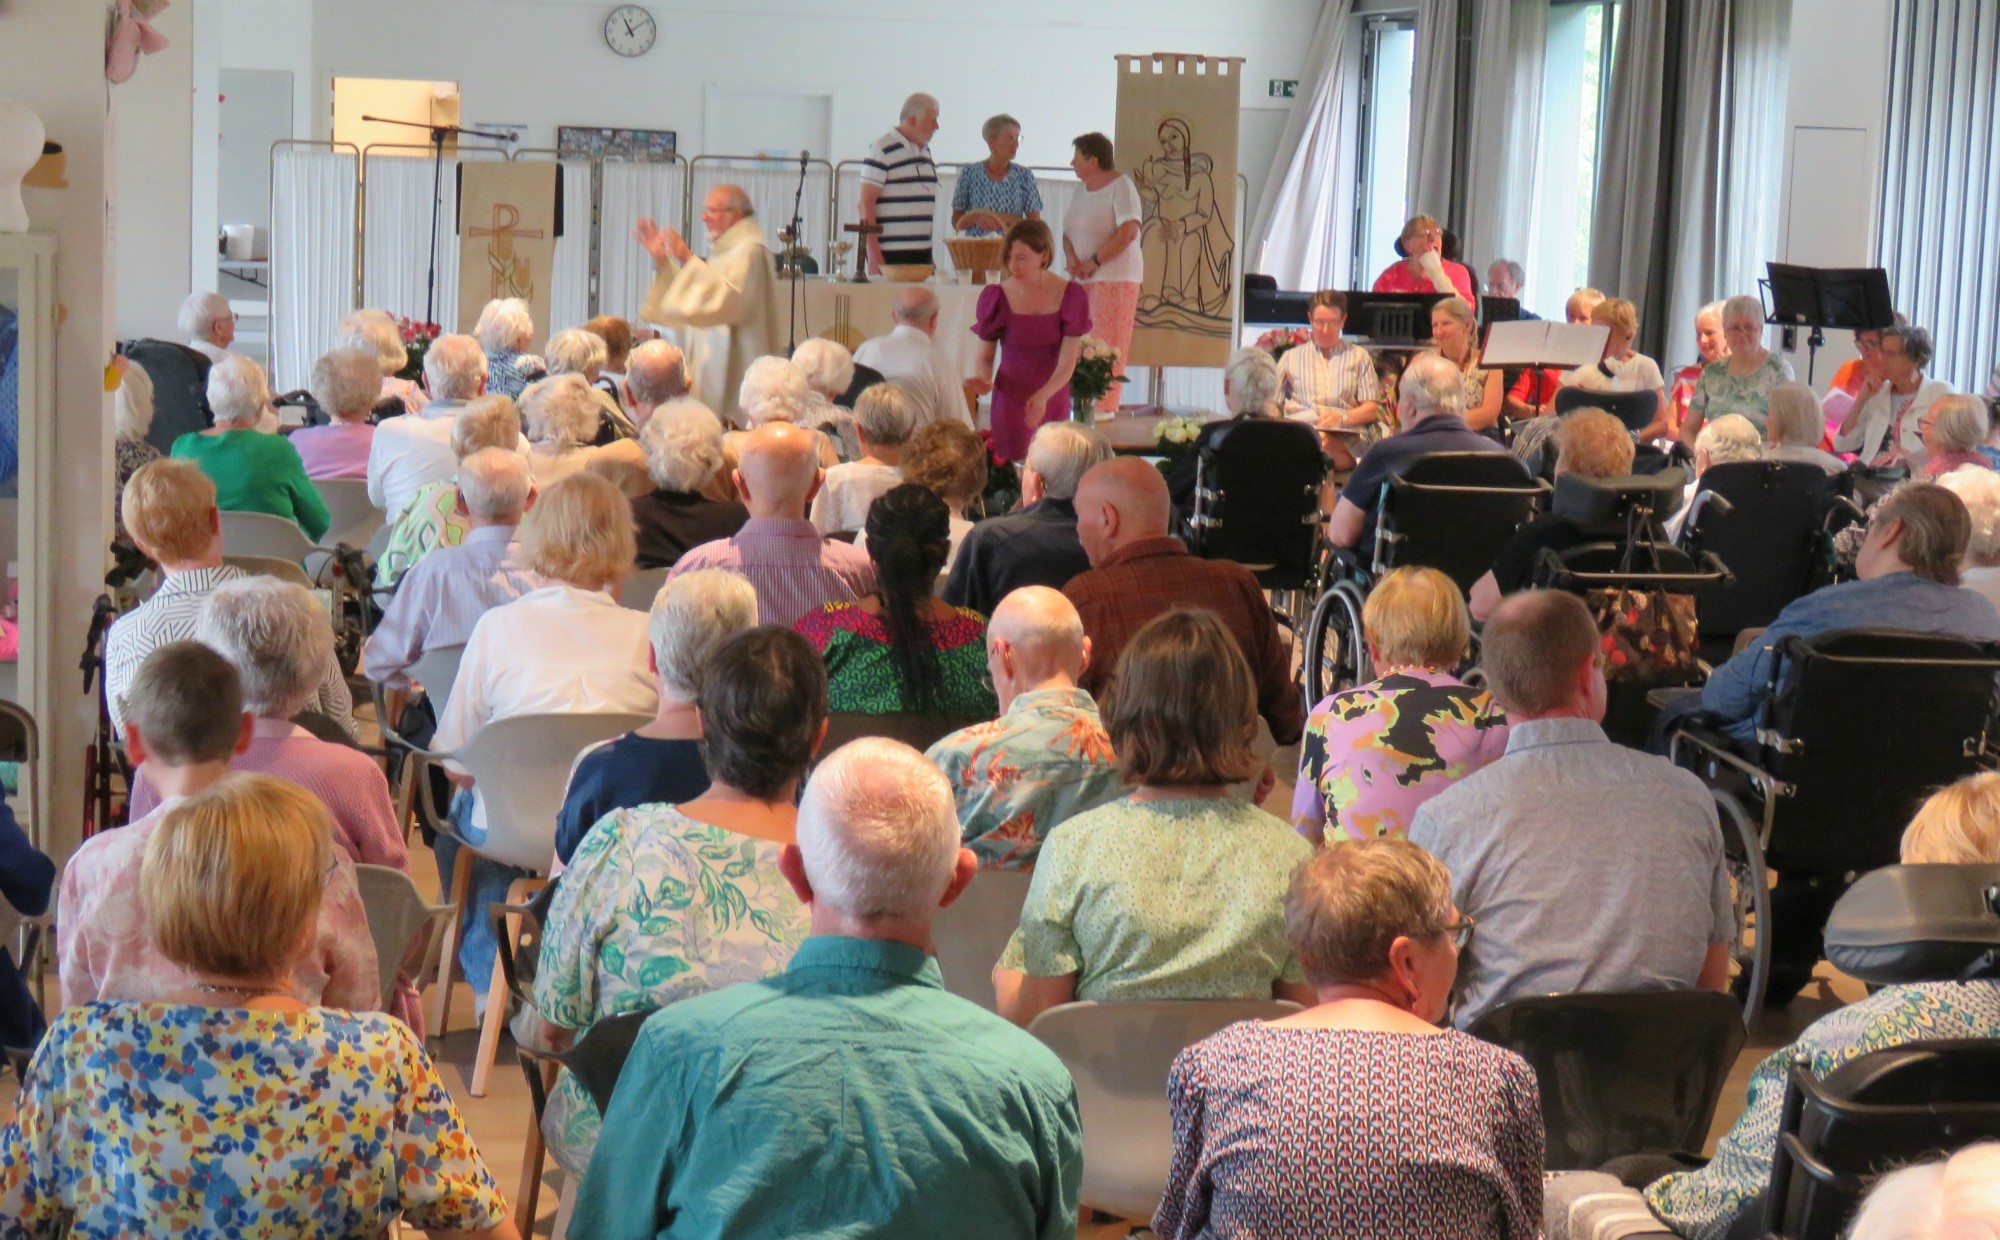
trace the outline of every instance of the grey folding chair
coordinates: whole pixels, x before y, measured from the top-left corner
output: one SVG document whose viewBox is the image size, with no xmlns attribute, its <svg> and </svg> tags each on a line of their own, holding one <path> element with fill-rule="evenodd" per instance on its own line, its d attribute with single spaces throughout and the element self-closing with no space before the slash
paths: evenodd
<svg viewBox="0 0 2000 1240">
<path fill-rule="evenodd" d="M 1247 999 L 1105 1003 L 1084 1001 L 1061 1005 L 1041 1013 L 1028 1029 L 1060 1057 L 1075 1080 L 1084 1137 L 1084 1170 L 1080 1193 L 1081 1203 L 1133 1221 L 1151 1221 L 1165 1189 L 1173 1152 L 1171 1121 L 1166 1095 L 1167 1078 L 1174 1059 L 1183 1049 L 1237 1021 L 1276 1018 L 1300 1010 L 1297 1004 L 1276 1000 Z"/>
<path fill-rule="evenodd" d="M 384 1001 L 392 994 L 402 965 L 408 961 L 410 976 L 420 979 L 432 970 L 442 943 L 444 926 L 456 918 L 458 905 L 432 905 L 425 899 L 407 874 L 390 867 L 368 864 L 356 864 L 356 879 L 378 960 L 381 990 Z"/>
<path fill-rule="evenodd" d="M 671 570 L 662 568 L 636 570 L 626 578 L 620 589 L 618 602 L 625 608 L 649 612 L 655 597 Z"/>
<path fill-rule="evenodd" d="M 1011 935 L 1017 929 L 1031 878 L 1031 872 L 981 869 L 956 902 L 938 912 L 933 929 L 933 939 L 946 990 L 991 1011 L 996 1010 L 996 998 L 991 975 Z"/>
<path fill-rule="evenodd" d="M 366 479 L 320 479 L 312 482 L 329 511 L 331 520 L 327 531 L 318 544 L 327 550 L 342 544 L 357 548 L 365 547 L 374 534 L 386 524 L 384 514 L 373 505 L 368 496 Z"/>
</svg>

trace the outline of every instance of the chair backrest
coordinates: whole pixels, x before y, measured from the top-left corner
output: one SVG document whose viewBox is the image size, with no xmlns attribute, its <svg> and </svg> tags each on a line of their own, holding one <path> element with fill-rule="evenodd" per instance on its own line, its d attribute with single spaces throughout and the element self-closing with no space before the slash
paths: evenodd
<svg viewBox="0 0 2000 1240">
<path fill-rule="evenodd" d="M 1765 767 L 1790 788 L 1776 799 L 1769 853 L 1785 862 L 1832 871 L 1865 870 L 1897 862 L 1900 836 L 1912 813 L 1930 792 L 1984 767 L 1996 709 L 1995 678 L 2000 672 L 2000 645 L 1937 635 L 1879 630 L 1846 630 L 1810 638 L 1791 636 L 1779 643 L 1773 674 L 1775 688 L 1758 732 Z"/>
<path fill-rule="evenodd" d="M 1932 864 L 1890 865 L 1862 874 L 1840 898 L 1828 918 L 1824 933 L 1826 958 L 1846 974 L 1873 986 L 2000 977 L 2000 864 Z"/>
<path fill-rule="evenodd" d="M 1017 929 L 1032 875 L 1027 871 L 981 869 L 955 903 L 937 912 L 932 935 L 946 990 L 993 1012 L 997 1005 L 991 974 L 1013 932 Z"/>
<path fill-rule="evenodd" d="M 366 479 L 323 479 L 312 482 L 314 487 L 329 510 L 330 524 L 319 545 L 330 548 L 343 543 L 361 549 L 385 522 L 384 514 L 369 500 Z"/>
<path fill-rule="evenodd" d="M 1766 1227 L 1787 1240 L 1833 1240 L 1842 1233 L 1875 1177 L 1899 1165 L 1941 1157 L 1980 1141 L 2000 1139 L 2000 1039 L 1943 1039 L 1910 1043 L 1858 1056 L 1817 1082 L 1805 1068 L 1794 1068 L 1788 1084 L 1782 1128 L 1766 1196 Z"/>
<path fill-rule="evenodd" d="M 671 570 L 665 568 L 636 570 L 627 577 L 619 590 L 619 602 L 622 607 L 643 612 L 649 612 L 656 596 Z"/>
<path fill-rule="evenodd" d="M 1654 391 L 1617 392 L 1567 386 L 1557 389 L 1553 402 L 1555 415 L 1563 415 L 1576 409 L 1588 407 L 1604 410 L 1620 420 L 1628 430 L 1636 433 L 1646 428 L 1652 421 L 1658 410 L 1658 398 Z"/>
<path fill-rule="evenodd" d="M 1701 477 L 1682 540 L 1692 549 L 1714 552 L 1735 574 L 1734 583 L 1702 594 L 1696 606 L 1702 637 L 1728 639 L 1745 629 L 1767 627 L 1785 606 L 1808 591 L 1823 544 L 1822 529 L 1835 497 L 1835 481 L 1815 465 L 1774 461 L 1744 461 L 1711 466 Z"/>
<path fill-rule="evenodd" d="M 1296 1005 L 1274 1000 L 1244 999 L 1114 1003 L 1076 1002 L 1049 1009 L 1035 1019 L 1028 1030 L 1050 1047 L 1070 1070 L 1076 1086 L 1085 1147 L 1081 1202 L 1130 1219 L 1151 1219 L 1165 1188 L 1174 1148 L 1166 1092 L 1167 1074 L 1180 1051 L 1231 1024 L 1245 1020 L 1276 1018 L 1299 1010 Z"/>
<path fill-rule="evenodd" d="M 1663 531 L 1665 521 L 1681 507 L 1688 475 L 1680 468 L 1668 468 L 1653 474 L 1595 478 L 1566 473 L 1556 479 L 1551 511 L 1575 521 L 1584 530 L 1601 536 L 1622 537 L 1627 529 L 1628 517 L 1636 508 L 1648 508 L 1656 528 Z"/>
<path fill-rule="evenodd" d="M 318 548 L 292 520 L 264 513 L 223 511 L 219 514 L 225 558 L 250 557 L 290 561 L 297 565 Z"/>
<path fill-rule="evenodd" d="M 866 737 L 885 737 L 900 741 L 922 751 L 949 734 L 984 719 L 916 712 L 900 712 L 883 714 L 832 713 L 828 716 L 826 736 L 820 750 L 822 757 L 850 741 Z"/>
<path fill-rule="evenodd" d="M 1381 494 L 1374 565 L 1382 571 L 1410 564 L 1434 568 L 1447 574 L 1468 594 L 1473 584 L 1490 569 L 1508 541 L 1546 499 L 1550 487 L 1534 479 L 1524 464 L 1507 452 L 1450 452 L 1421 455 L 1393 477 Z"/>
<path fill-rule="evenodd" d="M 214 423 L 206 395 L 207 378 L 212 364 L 209 358 L 186 345 L 175 342 L 148 338 L 123 343 L 119 351 L 143 368 L 154 386 L 154 415 L 146 439 L 164 454 L 169 453 L 175 440 L 184 434 L 204 430 Z"/>
<path fill-rule="evenodd" d="M 1740 1007 L 1729 995 L 1709 991 L 1656 991 L 1633 993 L 1535 996 L 1510 1002 L 1483 1015 L 1469 1032 L 1522 1055 L 1537 1072 L 1547 1142 L 1545 1166 L 1550 1169 L 1595 1169 L 1609 1158 L 1642 1153 L 1698 1152 L 1703 1148 L 1719 1097 L 1745 1037 Z"/>
<path fill-rule="evenodd" d="M 586 746 L 621 735 L 650 721 L 653 716 L 633 713 L 564 713 L 515 716 L 487 723 L 454 755 L 474 778 L 485 811 L 487 834 L 477 851 L 491 859 L 546 874 L 554 857 L 556 820 L 575 758 Z"/>
<path fill-rule="evenodd" d="M 1192 514 L 1189 520 L 1191 552 L 1204 558 L 1233 560 L 1255 570 L 1277 570 L 1303 579 L 1315 547 L 1316 521 L 1326 470 L 1317 435 L 1303 424 L 1281 419 L 1245 418 L 1216 429 L 1199 452 Z"/>
<path fill-rule="evenodd" d="M 432 647 L 424 651 L 406 672 L 406 678 L 423 687 L 437 717 L 441 718 L 446 707 L 459 670 L 465 648 L 463 644 Z"/>
<path fill-rule="evenodd" d="M 359 863 L 355 867 L 357 884 L 378 960 L 381 993 L 385 998 L 393 993 L 399 969 L 408 962 L 413 977 L 425 977 L 429 970 L 428 957 L 440 946 L 443 917 L 453 912 L 450 906 L 429 904 L 406 873 L 389 867 Z"/>
<path fill-rule="evenodd" d="M 603 1018 L 593 1023 L 570 1049 L 558 1057 L 590 1095 L 601 1114 L 607 1110 L 627 1059 L 644 1024 L 659 1009 L 648 1009 Z"/>
</svg>

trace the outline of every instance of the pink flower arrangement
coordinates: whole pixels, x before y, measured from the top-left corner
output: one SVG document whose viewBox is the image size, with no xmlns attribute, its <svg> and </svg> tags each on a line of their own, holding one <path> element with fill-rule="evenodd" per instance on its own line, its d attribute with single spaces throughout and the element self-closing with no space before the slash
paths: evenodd
<svg viewBox="0 0 2000 1240">
<path fill-rule="evenodd" d="M 1274 359 L 1279 358 L 1291 348 L 1307 343 L 1311 338 L 1309 328 L 1274 328 L 1263 333 L 1255 340 L 1255 347 L 1271 353 Z"/>
</svg>

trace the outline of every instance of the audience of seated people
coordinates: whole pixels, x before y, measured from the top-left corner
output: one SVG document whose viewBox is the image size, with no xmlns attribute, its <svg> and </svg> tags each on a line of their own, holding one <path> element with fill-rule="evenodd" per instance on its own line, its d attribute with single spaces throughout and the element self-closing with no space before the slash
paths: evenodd
<svg viewBox="0 0 2000 1240">
<path fill-rule="evenodd" d="M 64 1008 L 100 1001 L 161 999 L 195 982 L 186 965 L 162 952 L 147 932 L 146 911 L 150 890 L 142 881 L 142 864 L 148 841 L 170 813 L 224 778 L 254 742 L 255 716 L 246 710 L 240 675 L 230 661 L 199 641 L 185 640 L 163 644 L 149 655 L 132 683 L 131 713 L 122 731 L 129 757 L 157 799 L 150 812 L 134 811 L 129 825 L 87 839 L 64 866 L 57 931 L 57 955 Z M 314 872 L 324 889 L 313 920 L 315 939 L 287 962 L 293 993 L 302 999 L 359 1012 L 382 1007 L 378 962 L 348 851 L 335 847 L 331 861 Z"/>
<path fill-rule="evenodd" d="M 712 671 L 717 652 L 733 635 L 757 625 L 756 593 L 747 580 L 727 570 L 711 569 L 688 573 L 665 584 L 655 595 L 649 614 L 648 633 L 658 685 L 658 708 L 654 720 L 633 731 L 586 749 L 577 757 L 557 819 L 555 847 L 558 859 L 567 864 L 592 825 L 611 812 L 649 804 L 676 804 L 694 799 L 708 790 L 710 778 L 703 754 L 704 716 L 698 703 L 701 687 Z"/>
<path fill-rule="evenodd" d="M 1421 355 L 1409 361 L 1397 388 L 1399 432 L 1372 445 L 1345 483 L 1328 522 L 1327 537 L 1336 547 L 1354 549 L 1364 565 L 1372 561 L 1375 548 L 1375 527 L 1381 497 L 1393 478 L 1418 457 L 1436 452 L 1498 452 L 1504 449 L 1492 439 L 1469 429 L 1463 416 L 1464 394 L 1460 376 L 1449 361 L 1430 355 Z"/>
<path fill-rule="evenodd" d="M 909 400 L 897 385 L 886 382 L 870 387 L 858 397 L 852 417 L 860 454 L 853 460 L 826 468 L 823 483 L 813 500 L 809 518 L 823 535 L 862 530 L 874 499 L 903 483 L 902 452 L 913 431 L 913 415 Z"/>
<path fill-rule="evenodd" d="M 211 428 L 182 435 L 173 443 L 171 458 L 194 461 L 214 482 L 221 511 L 260 513 L 280 517 L 296 524 L 314 542 L 326 533 L 331 519 L 325 503 L 311 484 L 297 450 L 265 422 L 270 412 L 270 398 L 263 369 L 247 358 L 233 353 L 215 364 L 209 372 L 207 395 L 216 420 Z"/>
<path fill-rule="evenodd" d="M 419 382 L 399 376 L 410 365 L 409 353 L 396 320 L 385 311 L 367 309 L 353 313 L 343 319 L 336 333 L 341 348 L 361 351 L 374 357 L 381 376 L 375 408 L 386 416 L 422 412 L 429 399 Z"/>
<path fill-rule="evenodd" d="M 745 575 L 757 590 L 760 623 L 789 627 L 830 602 L 851 603 L 875 591 L 875 570 L 868 554 L 847 543 L 823 539 L 806 517 L 807 508 L 822 479 L 814 433 L 780 420 L 742 434 L 734 479 L 750 518 L 732 535 L 693 547 L 676 560 L 671 576 L 704 568 L 727 568 Z"/>
<path fill-rule="evenodd" d="M 1508 719 L 1485 689 L 1465 685 L 1454 673 L 1467 658 L 1471 639 L 1470 620 L 1458 585 L 1438 570 L 1408 566 L 1394 570 L 1368 594 L 1363 610 L 1364 637 L 1377 679 L 1329 695 L 1308 711 L 1292 808 L 1293 826 L 1314 843 L 1407 835 L 1415 812 L 1430 798 L 1499 758 L 1508 746 Z"/>
<path fill-rule="evenodd" d="M 949 419 L 971 428 L 964 391 L 964 377 L 936 342 L 940 308 L 936 293 L 920 285 L 899 289 L 892 311 L 893 326 L 889 334 L 864 341 L 853 352 L 853 362 L 875 369 L 884 379 L 901 387 L 912 402 L 914 422 L 920 428 Z"/>
<path fill-rule="evenodd" d="M 57 867 L 52 859 L 35 847 L 17 821 L 4 789 L 0 787 L 0 899 L 22 917 L 38 917 L 49 910 L 56 889 Z M 45 1029 L 44 1015 L 10 951 L 0 951 L 0 1045 L 9 1048 L 31 1048 L 39 1042 Z"/>
<path fill-rule="evenodd" d="M 1083 1154 L 1075 1087 L 1060 1059 L 1032 1036 L 943 989 L 931 948 L 935 911 L 955 900 L 976 873 L 973 854 L 961 848 L 950 788 L 937 769 L 908 747 L 877 738 L 856 741 L 832 753 L 814 772 L 797 811 L 796 842 L 785 846 L 778 865 L 810 915 L 809 933 L 782 974 L 673 1003 L 646 1023 L 625 1063 L 571 1219 L 571 1234 L 611 1240 L 647 1240 L 669 1230 L 708 1235 L 748 1227 L 760 1235 L 789 1236 L 838 1229 L 869 1235 L 943 1236 L 967 1229 L 1008 1236 L 1068 1236 L 1076 1227 Z"/>
<path fill-rule="evenodd" d="M 392 516 L 387 539 L 376 566 L 375 580 L 378 588 L 391 588 L 435 549 L 463 545 L 473 527 L 460 499 L 456 477 L 468 458 L 483 451 L 497 450 L 517 457 L 526 472 L 529 463 L 520 433 L 520 417 L 514 401 L 505 396 L 478 397 L 457 407 L 452 416 L 435 420 L 446 429 L 448 450 L 453 463 L 450 474 L 419 486 L 399 515 Z M 533 503 L 532 475 L 528 502 Z"/>
<path fill-rule="evenodd" d="M 1111 446 L 1100 432 L 1082 423 L 1062 421 L 1043 424 L 1033 435 L 1021 472 L 1021 506 L 1011 513 L 990 515 L 967 533 L 941 596 L 949 603 L 988 614 L 1008 592 L 1036 584 L 1059 589 L 1092 566 L 1077 535 L 1076 493 L 1085 472 L 1111 458 Z"/>
<path fill-rule="evenodd" d="M 365 479 L 374 426 L 369 422 L 381 393 L 381 377 L 375 354 L 345 347 L 323 355 L 315 364 L 308 389 L 322 412 L 330 419 L 326 424 L 302 428 L 288 436 L 309 479 Z"/>
<path fill-rule="evenodd" d="M 875 589 L 852 602 L 832 601 L 798 619 L 795 626 L 822 656 L 828 673 L 830 706 L 835 713 L 870 714 L 913 713 L 957 719 L 986 719 L 996 711 L 992 686 L 985 684 L 985 619 L 977 612 L 953 607 L 934 596 L 935 585 L 949 551 L 949 510 L 933 492 L 915 483 L 904 483 L 883 494 L 867 510 L 867 554 L 874 568 Z M 862 402 L 890 385 L 882 384 L 863 392 Z"/>
<path fill-rule="evenodd" d="M 547 373 L 543 359 L 528 352 L 536 333 L 529 305 L 523 298 L 512 297 L 491 300 L 482 309 L 472 334 L 485 358 L 488 377 L 487 390 L 497 394 L 519 399 L 527 385 Z"/>
<path fill-rule="evenodd" d="M 1116 799 L 1123 793 L 1123 776 L 1094 698 L 1076 684 L 1092 653 L 1076 608 L 1059 592 L 1044 586 L 1028 586 L 1009 594 L 995 609 L 986 630 L 986 668 L 997 699 L 999 717 L 952 733 L 935 742 L 925 754 L 950 780 L 959 811 L 963 843 L 978 856 L 982 868 L 1028 869 L 1051 831 L 1070 818 Z"/>
<path fill-rule="evenodd" d="M 572 328 L 551 336 L 545 350 L 546 374 L 552 378 L 568 375 L 580 376 L 589 387 L 592 402 L 598 413 L 598 422 L 592 435 L 580 442 L 600 446 L 636 435 L 636 427 L 615 393 L 600 382 L 609 353 L 608 342 L 587 328 Z"/>
<path fill-rule="evenodd" d="M 541 1018 L 560 1029 L 582 1029 L 610 1015 L 658 1008 L 726 986 L 780 975 L 807 935 L 809 918 L 782 873 L 782 853 L 796 843 L 797 795 L 827 727 L 827 675 L 813 650 L 796 633 L 766 626 L 736 633 L 709 650 L 698 698 L 709 783 L 697 796 L 666 794 L 606 811 L 588 831 L 561 878 L 547 921 L 533 994 Z M 542 1121 L 549 1148 L 565 1171 L 580 1176 L 589 1163 L 601 1115 L 574 1077 L 563 1076 Z M 661 910 L 672 912 L 679 929 L 663 933 L 657 919 Z"/>
<path fill-rule="evenodd" d="M 1725 986 L 1736 924 L 1717 811 L 1708 791 L 1690 771 L 1608 740 L 1600 725 L 1608 701 L 1596 623 L 1581 598 L 1552 590 L 1513 595 L 1497 608 L 1483 630 L 1480 664 L 1490 691 L 1510 721 L 1505 755 L 1434 795 L 1417 810 L 1407 836 L 1450 870 L 1454 903 L 1480 927 L 1468 948 L 1452 1017 L 1460 1029 L 1512 999 L 1538 995 Z"/>
<path fill-rule="evenodd" d="M 807 380 L 808 390 L 805 410 L 798 424 L 821 432 L 832 442 L 841 460 L 847 462 L 859 460 L 864 451 L 855 432 L 855 411 L 837 403 L 854 384 L 856 371 L 854 358 L 844 345 L 824 337 L 812 337 L 798 343 L 790 358 Z"/>
<path fill-rule="evenodd" d="M 950 542 L 944 572 L 937 584 L 940 595 L 960 549 L 974 525 L 965 515 L 973 502 L 982 498 L 989 477 L 989 455 L 977 433 L 960 421 L 946 419 L 921 426 L 901 453 L 901 470 L 904 480 L 924 486 L 944 501 L 950 514 Z M 856 532 L 855 546 L 866 549 L 866 532 L 865 527 Z"/>
<path fill-rule="evenodd" d="M 1153 1228 L 1165 1240 L 1265 1236 L 1448 1236 L 1458 1240 L 1538 1240 L 1542 1218 L 1544 1135 L 1536 1073 L 1520 1056 L 1443 1025 L 1460 953 L 1475 923 L 1452 905 L 1451 876 L 1437 860 L 1404 840 L 1371 839 L 1334 843 L 1297 868 L 1284 900 L 1284 932 L 1313 993 L 1307 1010 L 1275 1020 L 1237 1023 L 1180 1052 L 1168 1081 L 1175 1154 Z"/>
<path fill-rule="evenodd" d="M 1042 842 L 1019 927 L 994 972 L 999 1013 L 1025 1026 L 1046 1009 L 1074 1000 L 1284 998 L 1309 1004 L 1313 997 L 1283 932 L 1282 895 L 1294 869 L 1313 849 L 1282 821 L 1237 795 L 1235 785 L 1256 777 L 1264 763 L 1256 752 L 1256 692 L 1249 665 L 1228 629 L 1208 611 L 1175 609 L 1141 627 L 1124 649 L 1103 719 L 1129 791 L 1124 797 L 1070 818 Z"/>
<path fill-rule="evenodd" d="M 1819 397 L 1806 385 L 1793 380 L 1773 385 L 1768 398 L 1764 458 L 1775 461 L 1816 465 L 1831 476 L 1846 471 L 1847 463 L 1819 446 L 1826 436 L 1825 417 Z"/>
<path fill-rule="evenodd" d="M 1472 620 L 1484 623 L 1504 596 L 1528 587 L 1543 549 L 1559 552 L 1593 541 L 1594 533 L 1568 515 L 1551 510 L 1538 515 L 1519 528 L 1498 554 L 1492 568 L 1475 582 L 1468 598 Z M 1556 448 L 1555 477 L 1570 475 L 1591 479 L 1608 479 L 1630 475 L 1637 446 L 1621 422 L 1606 411 L 1587 407 L 1572 411 L 1561 418 L 1554 434 Z"/>
<path fill-rule="evenodd" d="M 104 692 L 112 729 L 123 730 L 125 695 L 144 658 L 158 645 L 192 636 L 203 604 L 220 585 L 246 576 L 239 568 L 224 564 L 215 485 L 195 464 L 180 460 L 160 460 L 140 468 L 126 485 L 122 502 L 129 530 L 136 545 L 158 567 L 161 583 L 149 599 L 114 622 L 105 640 Z M 338 664 L 330 653 L 304 709 L 338 724 L 350 736 L 356 735 L 351 694 Z"/>
<path fill-rule="evenodd" d="M 431 398 L 421 412 L 389 418 L 378 424 L 371 442 L 367 476 L 369 501 L 393 523 L 425 485 L 449 480 L 455 472 L 457 459 L 450 446 L 454 419 L 462 406 L 486 393 L 487 362 L 476 341 L 469 336 L 447 334 L 432 342 L 424 358 L 425 384 Z"/>
<path fill-rule="evenodd" d="M 1181 540 L 1168 534 L 1172 508 L 1164 477 L 1146 462 L 1127 456 L 1096 465 L 1084 476 L 1077 493 L 1078 536 L 1090 560 L 1090 570 L 1070 580 L 1062 589 L 1076 607 L 1095 648 L 1095 662 L 1083 672 L 1082 686 L 1101 698 L 1113 678 L 1123 649 L 1144 624 L 1173 608 L 1190 605 L 1211 610 L 1237 642 L 1254 675 L 1257 708 L 1278 745 L 1294 744 L 1303 732 L 1304 709 L 1291 675 L 1291 650 L 1253 573 L 1235 562 L 1194 558 Z"/>
<path fill-rule="evenodd" d="M 234 773 L 176 800 L 153 820 L 90 841 L 121 851 L 117 919 L 158 963 L 143 993 L 89 993 L 56 1020 L 35 1055 L 11 1125 L 0 1136 L 0 1214 L 22 1235 L 388 1234 L 399 1220 L 434 1234 L 516 1240 L 505 1202 L 421 1044 L 421 1035 L 388 1016 L 330 1006 L 300 975 L 315 967 L 330 904 L 361 918 L 351 867 L 334 843 L 326 809 L 310 795 L 278 778 Z M 241 730 L 212 697 L 167 712 L 204 739 Z"/>
<path fill-rule="evenodd" d="M 639 433 L 654 489 L 632 501 L 638 550 L 636 564 L 641 569 L 672 568 L 690 548 L 735 535 L 749 519 L 750 512 L 737 498 L 725 467 L 722 423 L 711 410 L 694 399 L 682 397 L 650 412 Z M 721 500 L 710 497 L 718 478 L 729 488 L 730 498 Z"/>
</svg>

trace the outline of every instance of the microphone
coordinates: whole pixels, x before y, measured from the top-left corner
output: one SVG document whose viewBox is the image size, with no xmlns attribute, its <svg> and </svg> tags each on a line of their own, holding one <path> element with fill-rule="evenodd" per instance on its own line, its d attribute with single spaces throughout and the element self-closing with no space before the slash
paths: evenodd
<svg viewBox="0 0 2000 1240">
<path fill-rule="evenodd" d="M 802 149 L 800 153 L 800 166 L 802 173 L 807 170 L 809 155 L 807 150 Z"/>
</svg>

